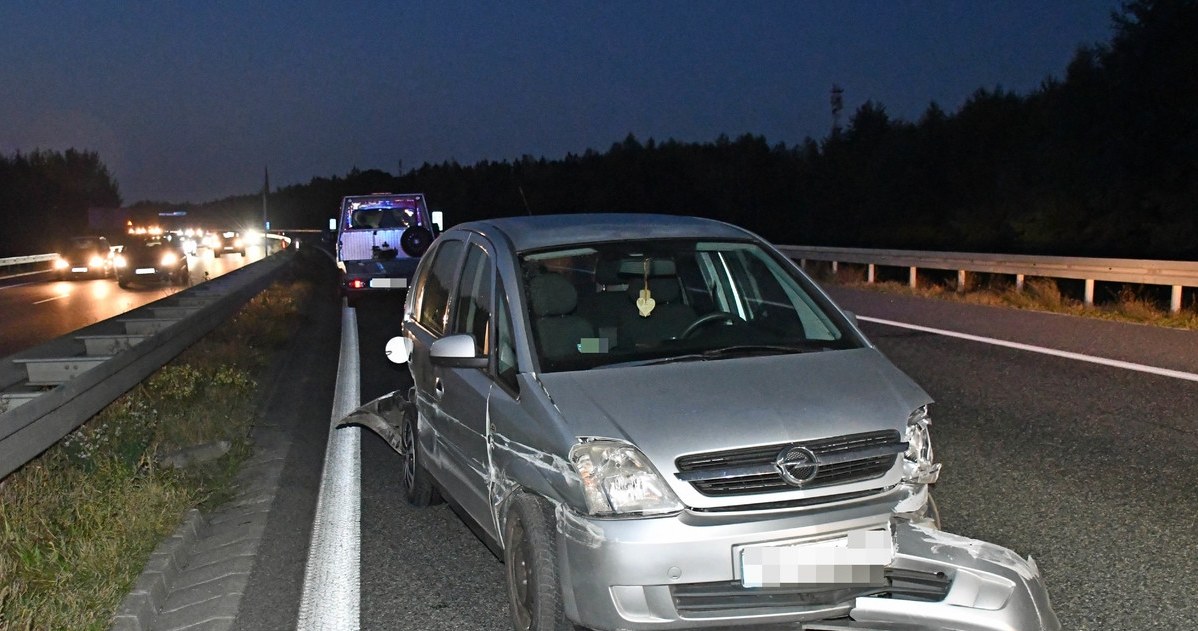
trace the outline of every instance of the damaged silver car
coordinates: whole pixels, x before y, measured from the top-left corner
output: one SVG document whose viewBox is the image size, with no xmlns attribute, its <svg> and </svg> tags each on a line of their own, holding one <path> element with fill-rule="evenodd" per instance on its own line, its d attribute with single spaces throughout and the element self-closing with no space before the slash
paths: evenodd
<svg viewBox="0 0 1198 631">
<path fill-rule="evenodd" d="M 684 629 L 770 625 L 809 630 L 860 629 L 1059 630 L 1037 565 L 1000 546 L 943 532 L 928 489 L 939 474 L 930 439 L 929 396 L 889 361 L 794 263 L 748 231 L 717 221 L 657 215 L 605 214 L 506 218 L 458 225 L 438 238 L 419 266 L 404 312 L 403 335 L 387 344 L 390 360 L 409 365 L 415 387 L 372 402 L 342 422 L 373 428 L 400 453 L 406 499 L 417 506 L 448 500 L 505 563 L 513 629 Z"/>
</svg>

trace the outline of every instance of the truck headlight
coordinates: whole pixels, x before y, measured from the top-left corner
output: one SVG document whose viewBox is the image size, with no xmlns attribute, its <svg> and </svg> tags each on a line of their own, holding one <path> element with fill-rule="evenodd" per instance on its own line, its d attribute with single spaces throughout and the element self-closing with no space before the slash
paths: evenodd
<svg viewBox="0 0 1198 631">
<path fill-rule="evenodd" d="M 661 476 L 637 448 L 629 444 L 612 440 L 599 439 L 580 443 L 571 448 L 570 459 L 582 479 L 588 514 L 599 516 L 631 514 L 650 515 L 682 511 L 683 506 Z"/>
<path fill-rule="evenodd" d="M 932 446 L 929 427 L 931 423 L 926 406 L 922 406 L 911 413 L 907 421 L 907 425 L 905 439 L 908 445 L 904 458 L 904 481 L 915 484 L 931 484 L 937 481 L 941 465 L 934 462 L 934 454 Z"/>
</svg>

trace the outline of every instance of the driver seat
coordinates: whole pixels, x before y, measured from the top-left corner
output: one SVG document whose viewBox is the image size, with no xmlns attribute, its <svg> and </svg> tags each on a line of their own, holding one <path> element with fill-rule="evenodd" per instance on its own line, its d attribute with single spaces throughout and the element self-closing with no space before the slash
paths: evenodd
<svg viewBox="0 0 1198 631">
<path fill-rule="evenodd" d="M 641 277 L 631 280 L 627 291 L 630 303 L 627 309 L 621 313 L 620 341 L 621 345 L 654 346 L 666 340 L 678 337 L 698 316 L 692 307 L 682 301 L 682 289 L 679 279 L 673 275 L 668 277 L 649 277 L 648 286 L 655 304 L 654 308 L 648 317 L 642 317 L 635 304 L 645 283 Z"/>
</svg>

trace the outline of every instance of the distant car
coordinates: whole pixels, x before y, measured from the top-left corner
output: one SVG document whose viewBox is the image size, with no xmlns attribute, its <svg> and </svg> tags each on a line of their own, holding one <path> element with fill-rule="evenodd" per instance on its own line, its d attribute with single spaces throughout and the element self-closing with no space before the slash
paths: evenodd
<svg viewBox="0 0 1198 631">
<path fill-rule="evenodd" d="M 115 258 L 115 265 L 119 287 L 125 288 L 134 283 L 141 284 L 174 284 L 187 285 L 190 279 L 187 257 L 179 242 L 156 237 L 127 244 Z"/>
<path fill-rule="evenodd" d="M 60 280 L 82 277 L 105 278 L 111 276 L 113 269 L 113 254 L 108 240 L 102 236 L 78 236 L 68 240 L 60 250 L 53 264 L 55 273 Z"/>
<path fill-rule="evenodd" d="M 234 231 L 222 231 L 212 234 L 212 238 L 209 242 L 213 252 L 217 256 L 221 256 L 227 254 L 237 253 L 244 257 L 246 252 L 244 240 L 240 232 Z"/>
</svg>

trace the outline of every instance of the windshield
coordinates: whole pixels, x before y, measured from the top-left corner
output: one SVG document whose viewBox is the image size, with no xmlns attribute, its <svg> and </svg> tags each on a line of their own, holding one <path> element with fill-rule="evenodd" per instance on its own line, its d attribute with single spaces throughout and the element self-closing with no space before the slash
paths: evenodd
<svg viewBox="0 0 1198 631">
<path fill-rule="evenodd" d="M 534 346 L 543 372 L 587 369 L 622 364 L 716 359 L 751 355 L 808 352 L 858 347 L 859 343 L 829 314 L 832 309 L 805 279 L 792 274 L 787 264 L 753 243 L 689 240 L 641 240 L 523 253 L 520 258 Z"/>
</svg>

